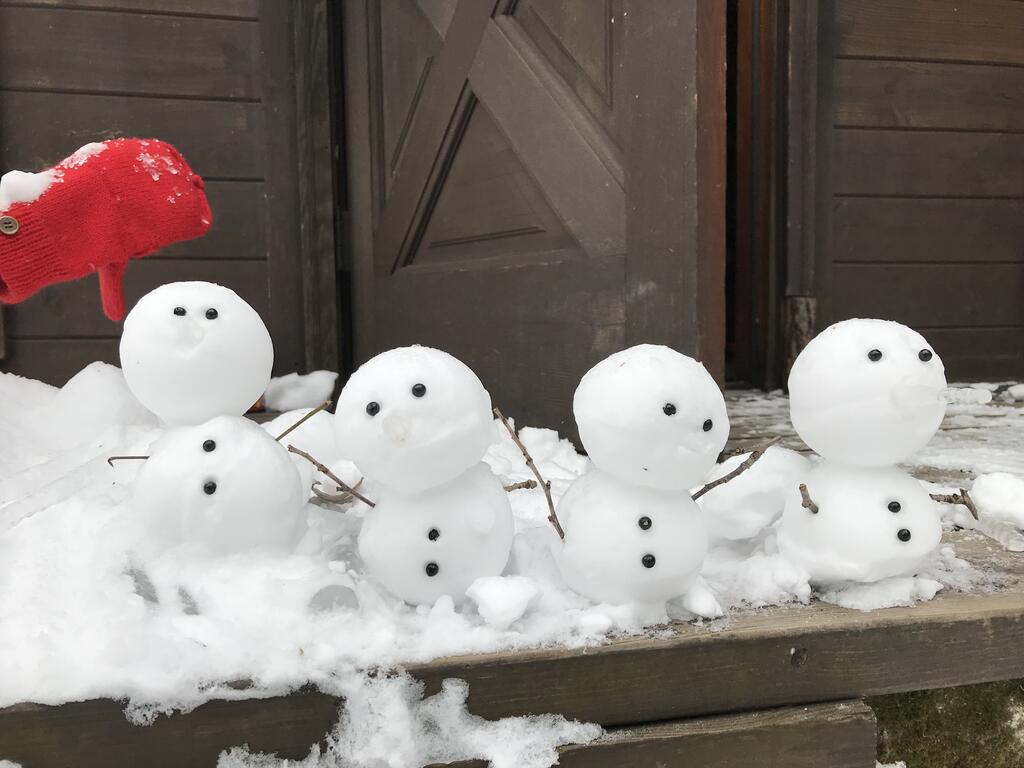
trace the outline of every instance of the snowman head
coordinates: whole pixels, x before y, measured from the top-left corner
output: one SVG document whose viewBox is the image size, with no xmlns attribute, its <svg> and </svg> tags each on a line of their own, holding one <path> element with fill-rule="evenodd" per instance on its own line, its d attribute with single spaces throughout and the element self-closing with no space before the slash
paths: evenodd
<svg viewBox="0 0 1024 768">
<path fill-rule="evenodd" d="M 387 351 L 366 362 L 352 375 L 339 396 L 335 419 L 339 450 L 370 479 L 401 491 L 416 493 L 452 480 L 479 462 L 495 436 L 490 396 L 472 370 L 451 355 L 429 347 L 411 346 Z"/>
<path fill-rule="evenodd" d="M 729 424 L 724 399 L 719 387 L 700 363 L 665 346 L 639 345 L 614 354 L 599 363 L 585 375 L 575 393 L 574 412 L 583 445 L 598 468 L 628 483 L 669 490 L 685 490 L 702 482 L 715 463 L 728 438 Z"/>
<path fill-rule="evenodd" d="M 294 545 L 300 533 L 305 498 L 299 473 L 285 448 L 247 418 L 222 416 L 198 426 L 170 429 L 153 446 L 150 457 L 143 463 L 132 490 L 132 509 L 145 530 L 145 541 L 158 551 L 180 546 L 210 554 L 231 554 L 256 548 L 286 549 Z"/>
<path fill-rule="evenodd" d="M 128 386 L 139 401 L 169 425 L 200 424 L 218 415 L 242 415 L 263 395 L 269 382 L 273 363 L 273 347 L 267 328 L 256 311 L 230 289 L 207 282 L 177 282 L 163 285 L 143 297 L 126 317 L 120 347 L 121 363 Z"/>
<path fill-rule="evenodd" d="M 942 361 L 925 339 L 914 330 L 895 322 L 871 319 L 851 319 L 834 324 L 815 337 L 797 357 L 789 377 L 791 420 L 803 440 L 825 459 L 856 466 L 885 466 L 903 461 L 926 444 L 936 432 L 944 416 L 946 381 Z"/>
</svg>

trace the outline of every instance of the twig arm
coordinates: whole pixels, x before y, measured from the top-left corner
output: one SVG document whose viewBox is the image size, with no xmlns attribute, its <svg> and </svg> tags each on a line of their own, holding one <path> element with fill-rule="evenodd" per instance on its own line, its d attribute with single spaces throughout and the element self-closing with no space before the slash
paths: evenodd
<svg viewBox="0 0 1024 768">
<path fill-rule="evenodd" d="M 561 539 L 564 540 L 565 534 L 558 519 L 550 490 L 550 485 L 541 474 L 527 448 L 522 442 L 506 418 L 498 408 L 494 408 L 493 411 L 496 417 L 500 420 L 523 455 L 527 465 L 533 473 L 544 492 L 549 509 L 549 521 Z"/>
<path fill-rule="evenodd" d="M 802 506 L 807 509 L 813 514 L 818 514 L 819 508 L 815 502 L 811 498 L 806 484 L 801 483 L 799 486 L 799 490 L 802 498 Z"/>
<path fill-rule="evenodd" d="M 332 401 L 328 399 L 302 417 L 274 439 L 279 442 L 280 441 L 318 413 L 329 407 L 332 403 Z"/>
<path fill-rule="evenodd" d="M 775 437 L 752 452 L 742 463 L 729 473 L 718 479 L 705 485 L 693 494 L 692 499 L 696 500 L 713 489 L 732 480 L 749 469 L 763 456 L 767 449 L 779 441 L 782 437 Z"/>
<path fill-rule="evenodd" d="M 370 500 L 336 476 L 329 468 L 314 458 L 308 453 L 297 448 L 292 445 L 288 445 L 288 451 L 300 456 L 309 462 L 338 486 L 342 490 L 358 499 L 371 508 L 375 507 L 375 503 Z"/>
<path fill-rule="evenodd" d="M 529 490 L 537 488 L 538 484 L 536 480 L 529 479 L 503 486 L 506 492 L 511 492 L 524 489 Z"/>
<path fill-rule="evenodd" d="M 115 461 L 132 460 L 147 460 L 150 456 L 136 455 L 122 455 L 120 456 L 112 456 L 107 458 L 107 463 L 112 468 Z"/>
<path fill-rule="evenodd" d="M 979 514 L 976 506 L 972 498 L 966 489 L 960 489 L 958 493 L 950 494 L 930 494 L 931 498 L 937 502 L 944 503 L 962 505 L 966 507 L 975 520 L 979 520 Z"/>
</svg>

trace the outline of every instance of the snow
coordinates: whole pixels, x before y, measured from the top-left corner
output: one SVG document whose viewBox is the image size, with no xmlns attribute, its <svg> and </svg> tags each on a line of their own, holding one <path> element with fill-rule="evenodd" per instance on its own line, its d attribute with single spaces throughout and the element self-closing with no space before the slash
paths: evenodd
<svg viewBox="0 0 1024 768">
<path fill-rule="evenodd" d="M 318 370 L 305 375 L 294 373 L 272 378 L 265 393 L 264 400 L 269 410 L 285 412 L 305 408 L 314 408 L 330 398 L 333 392 L 339 373 L 323 370 Z"/>
<path fill-rule="evenodd" d="M 491 626 L 500 630 L 505 630 L 522 617 L 540 594 L 540 588 L 532 578 L 521 576 L 478 577 L 466 591 L 467 596 L 474 602 L 481 617 Z"/>
<path fill-rule="evenodd" d="M 37 173 L 24 172 L 15 170 L 5 173 L 0 179 L 0 214 L 15 204 L 33 202 L 39 198 L 60 175 L 54 168 Z"/>
</svg>

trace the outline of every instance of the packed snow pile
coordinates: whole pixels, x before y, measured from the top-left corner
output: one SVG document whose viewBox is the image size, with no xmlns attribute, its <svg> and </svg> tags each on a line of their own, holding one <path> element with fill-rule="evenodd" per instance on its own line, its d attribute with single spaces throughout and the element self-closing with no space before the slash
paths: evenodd
<svg viewBox="0 0 1024 768">
<path fill-rule="evenodd" d="M 334 390 L 338 374 L 331 371 L 320 370 L 305 374 L 293 373 L 271 379 L 264 397 L 266 406 L 269 410 L 284 412 L 306 408 L 314 408 L 330 398 Z"/>
</svg>

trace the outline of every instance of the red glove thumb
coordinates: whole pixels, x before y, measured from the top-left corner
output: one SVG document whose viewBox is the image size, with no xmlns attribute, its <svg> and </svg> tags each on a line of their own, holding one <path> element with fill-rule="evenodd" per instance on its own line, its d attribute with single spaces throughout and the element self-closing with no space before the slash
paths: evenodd
<svg viewBox="0 0 1024 768">
<path fill-rule="evenodd" d="M 124 318 L 126 311 L 123 290 L 123 279 L 127 264 L 121 262 L 101 266 L 98 271 L 103 310 L 105 315 L 112 320 L 119 321 Z"/>
</svg>

